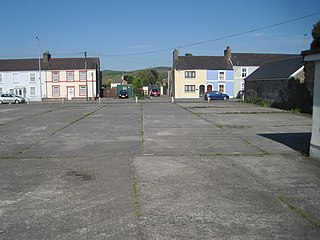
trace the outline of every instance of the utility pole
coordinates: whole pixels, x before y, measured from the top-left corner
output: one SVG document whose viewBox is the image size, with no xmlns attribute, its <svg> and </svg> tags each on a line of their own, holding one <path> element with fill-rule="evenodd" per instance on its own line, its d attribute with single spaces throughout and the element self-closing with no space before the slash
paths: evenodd
<svg viewBox="0 0 320 240">
<path fill-rule="evenodd" d="M 84 54 L 85 58 L 85 72 L 86 86 L 86 101 L 88 101 L 88 88 L 87 73 L 87 54 L 86 50 Z"/>
<path fill-rule="evenodd" d="M 39 49 L 39 56 L 38 60 L 39 70 L 39 81 L 40 83 L 39 82 L 40 86 L 40 101 L 42 101 L 42 86 L 41 71 L 41 52 L 40 41 L 39 37 L 36 36 L 36 40 L 38 41 Z"/>
</svg>

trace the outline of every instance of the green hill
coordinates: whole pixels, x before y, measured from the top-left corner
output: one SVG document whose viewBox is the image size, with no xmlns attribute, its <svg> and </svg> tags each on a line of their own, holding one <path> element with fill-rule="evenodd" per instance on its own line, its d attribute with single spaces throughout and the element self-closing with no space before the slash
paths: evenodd
<svg viewBox="0 0 320 240">
<path fill-rule="evenodd" d="M 121 71 L 107 70 L 103 70 L 102 73 L 103 80 L 103 84 L 106 84 L 109 79 L 112 79 L 112 81 L 121 81 L 122 76 L 125 75 L 134 76 L 140 71 L 146 70 L 150 70 L 148 67 L 147 69 L 143 69 L 131 71 Z M 170 67 L 156 67 L 150 69 L 153 70 L 157 72 L 158 74 L 157 81 L 158 83 L 162 82 L 163 79 L 167 79 L 168 77 L 168 72 L 170 69 Z"/>
</svg>

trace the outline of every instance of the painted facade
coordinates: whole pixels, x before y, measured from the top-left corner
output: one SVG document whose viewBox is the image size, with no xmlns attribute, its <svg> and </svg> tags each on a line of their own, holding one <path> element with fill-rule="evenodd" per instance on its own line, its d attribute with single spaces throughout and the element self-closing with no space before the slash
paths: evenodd
<svg viewBox="0 0 320 240">
<path fill-rule="evenodd" d="M 59 70 L 45 71 L 44 78 L 44 89 L 45 94 L 44 98 L 53 99 L 58 98 L 62 98 L 70 100 L 75 99 L 83 99 L 87 97 L 87 88 L 88 90 L 88 99 L 95 98 L 97 95 L 97 71 L 91 69 L 86 71 L 85 69 L 71 69 L 69 70 Z"/>
<path fill-rule="evenodd" d="M 176 70 L 174 74 L 176 79 L 175 84 L 175 98 L 199 98 L 200 90 L 199 92 L 200 86 L 206 85 L 206 71 L 204 70 L 191 70 L 193 69 L 185 71 L 186 70 Z"/>
<path fill-rule="evenodd" d="M 173 67 L 169 75 L 169 92 L 176 98 L 201 98 L 206 91 L 217 90 L 227 94 L 232 98 L 236 96 L 239 90 L 244 90 L 244 79 L 256 70 L 264 63 L 296 56 L 292 54 L 265 54 L 243 53 L 231 53 L 231 48 L 227 47 L 224 51 L 224 56 L 178 56 L 178 51 L 174 49 L 173 56 Z M 195 72 L 195 77 L 189 77 L 191 73 L 186 73 L 191 71 Z"/>
<path fill-rule="evenodd" d="M 49 51 L 43 54 L 43 59 L 12 59 L 0 60 L 0 93 L 11 93 L 22 96 L 28 101 L 40 101 L 48 99 L 92 99 L 101 96 L 101 79 L 100 62 L 98 58 L 51 58 Z M 41 78 L 39 74 L 41 71 Z"/>
<path fill-rule="evenodd" d="M 316 49 L 314 50 L 306 51 L 302 53 L 304 56 L 304 60 L 308 62 L 314 62 L 315 64 L 314 83 L 313 104 L 313 113 L 312 118 L 313 122 L 312 127 L 312 132 L 310 144 L 310 156 L 320 161 L 320 49 Z"/>
<path fill-rule="evenodd" d="M 28 101 L 40 101 L 41 99 L 42 92 L 40 87 L 39 72 L 40 71 L 32 70 L 30 71 L 0 71 L 0 94 L 5 93 L 10 93 L 24 97 Z"/>
</svg>

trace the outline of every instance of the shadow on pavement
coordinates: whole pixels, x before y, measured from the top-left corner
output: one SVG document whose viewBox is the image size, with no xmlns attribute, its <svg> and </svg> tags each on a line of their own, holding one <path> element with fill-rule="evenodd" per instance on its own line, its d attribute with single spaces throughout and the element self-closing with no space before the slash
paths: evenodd
<svg viewBox="0 0 320 240">
<path fill-rule="evenodd" d="M 282 133 L 262 134 L 258 134 L 261 136 L 272 140 L 283 144 L 291 148 L 308 156 L 309 156 L 309 149 L 310 145 L 311 133 L 309 132 L 304 132 L 300 133 Z"/>
</svg>

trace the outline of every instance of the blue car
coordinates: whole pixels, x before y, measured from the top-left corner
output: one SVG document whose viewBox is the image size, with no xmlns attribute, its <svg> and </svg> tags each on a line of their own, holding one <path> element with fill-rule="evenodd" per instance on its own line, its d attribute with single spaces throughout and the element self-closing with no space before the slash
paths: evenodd
<svg viewBox="0 0 320 240">
<path fill-rule="evenodd" d="M 222 93 L 218 91 L 210 91 L 212 92 L 207 92 L 204 96 L 205 100 L 225 100 L 229 99 L 229 96 L 226 94 Z"/>
</svg>

